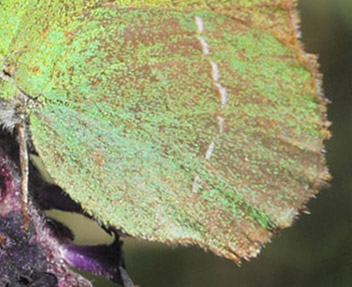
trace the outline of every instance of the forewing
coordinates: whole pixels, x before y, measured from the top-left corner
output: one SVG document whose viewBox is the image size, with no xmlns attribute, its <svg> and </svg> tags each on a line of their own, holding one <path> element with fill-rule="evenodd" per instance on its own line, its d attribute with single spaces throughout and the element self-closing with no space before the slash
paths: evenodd
<svg viewBox="0 0 352 287">
<path fill-rule="evenodd" d="M 30 131 L 36 148 L 53 179 L 88 211 L 99 219 L 137 237 L 164 242 L 197 244 L 223 256 L 237 260 L 254 256 L 271 235 L 272 230 L 288 226 L 313 193 L 325 172 L 322 141 L 327 135 L 324 125 L 324 102 L 319 97 L 315 60 L 303 54 L 297 42 L 292 1 L 209 1 L 172 4 L 166 1 L 152 4 L 148 2 L 88 1 L 86 6 L 74 5 L 68 1 L 65 5 L 48 3 L 29 11 L 23 22 L 32 21 L 37 29 L 28 37 L 29 24 L 16 38 L 31 37 L 25 47 L 14 40 L 13 49 L 23 51 L 16 59 L 17 67 L 16 80 L 24 91 L 37 98 L 38 106 L 30 111 Z"/>
</svg>

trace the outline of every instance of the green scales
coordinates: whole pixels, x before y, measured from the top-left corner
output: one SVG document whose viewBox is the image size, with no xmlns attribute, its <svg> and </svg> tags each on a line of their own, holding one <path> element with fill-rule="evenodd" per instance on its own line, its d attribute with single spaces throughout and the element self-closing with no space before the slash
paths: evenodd
<svg viewBox="0 0 352 287">
<path fill-rule="evenodd" d="M 297 19 L 293 1 L 277 0 L 122 1 L 106 0 L 47 1 L 1 0 L 0 5 L 0 64 L 2 69 L 0 83 L 0 119 L 3 126 L 18 135 L 21 149 L 23 174 L 26 168 L 26 143 L 31 142 L 54 181 L 59 185 L 90 214 L 134 237 L 161 242 L 199 245 L 217 254 L 237 261 L 255 256 L 276 230 L 289 226 L 308 200 L 315 194 L 320 183 L 328 177 L 323 154 L 323 141 L 329 135 L 325 118 L 325 100 L 321 97 L 320 81 L 315 58 L 304 53 L 297 39 Z M 23 191 L 27 181 L 23 176 Z"/>
</svg>

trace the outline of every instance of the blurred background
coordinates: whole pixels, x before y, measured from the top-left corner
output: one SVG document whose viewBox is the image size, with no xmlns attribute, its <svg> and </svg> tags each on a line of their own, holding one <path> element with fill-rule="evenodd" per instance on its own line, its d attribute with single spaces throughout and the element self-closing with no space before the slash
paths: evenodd
<svg viewBox="0 0 352 287">
<path fill-rule="evenodd" d="M 333 136 L 326 144 L 328 164 L 332 175 L 331 187 L 322 191 L 316 199 L 311 201 L 308 206 L 312 215 L 302 215 L 292 228 L 284 230 L 274 238 L 272 243 L 267 246 L 259 257 L 238 267 L 232 262 L 216 257 L 197 248 L 172 248 L 162 245 L 131 240 L 125 240 L 124 249 L 127 268 L 135 283 L 143 287 L 217 287 L 221 286 L 252 287 L 352 287 L 352 281 L 352 0 L 300 0 L 298 8 L 301 13 L 303 40 L 307 51 L 319 55 L 321 70 L 324 76 L 324 89 L 326 97 L 330 100 L 328 119 L 333 122 L 331 129 Z M 100 279 L 93 278 L 94 286 L 118 286 Z"/>
</svg>

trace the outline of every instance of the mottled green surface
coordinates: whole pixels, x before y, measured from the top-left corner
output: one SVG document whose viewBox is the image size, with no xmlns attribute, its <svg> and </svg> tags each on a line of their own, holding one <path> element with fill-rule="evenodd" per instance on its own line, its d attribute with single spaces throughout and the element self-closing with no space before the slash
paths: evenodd
<svg viewBox="0 0 352 287">
<path fill-rule="evenodd" d="M 14 83 L 0 82 L 0 98 L 14 102 L 14 85 L 31 97 L 37 105 L 33 108 L 18 107 L 27 111 L 34 145 L 53 179 L 87 210 L 101 220 L 117 227 L 134 236 L 158 241 L 197 244 L 232 259 L 255 256 L 261 245 L 269 239 L 273 230 L 289 226 L 298 211 L 311 196 L 325 171 L 324 160 L 320 152 L 327 133 L 324 128 L 323 103 L 319 97 L 314 60 L 301 53 L 294 31 L 295 18 L 290 9 L 291 1 L 88 1 L 0 1 L 0 62 L 13 79 Z M 221 105 L 221 87 L 227 91 L 227 101 Z M 218 66 L 219 80 L 214 74 L 213 64 Z M 199 29 L 196 18 L 202 21 L 204 29 Z M 212 144 L 214 153 L 205 158 Z"/>
</svg>

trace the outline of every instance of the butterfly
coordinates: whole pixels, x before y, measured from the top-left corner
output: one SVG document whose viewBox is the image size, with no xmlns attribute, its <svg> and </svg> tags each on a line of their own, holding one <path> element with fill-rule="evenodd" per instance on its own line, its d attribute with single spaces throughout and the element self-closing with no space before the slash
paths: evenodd
<svg viewBox="0 0 352 287">
<path fill-rule="evenodd" d="M 323 154 L 323 140 L 328 138 L 325 101 L 321 94 L 316 58 L 303 52 L 296 31 L 297 17 L 294 7 L 295 1 L 204 0 L 200 1 L 104 0 L 50 1 L 2 0 L 0 4 L 0 121 L 3 127 L 17 134 L 20 146 L 24 200 L 26 207 L 26 178 L 28 162 L 28 145 L 32 144 L 56 184 L 60 186 L 92 216 L 137 238 L 173 244 L 196 245 L 238 262 L 256 256 L 275 231 L 289 226 L 328 175 Z"/>
</svg>

